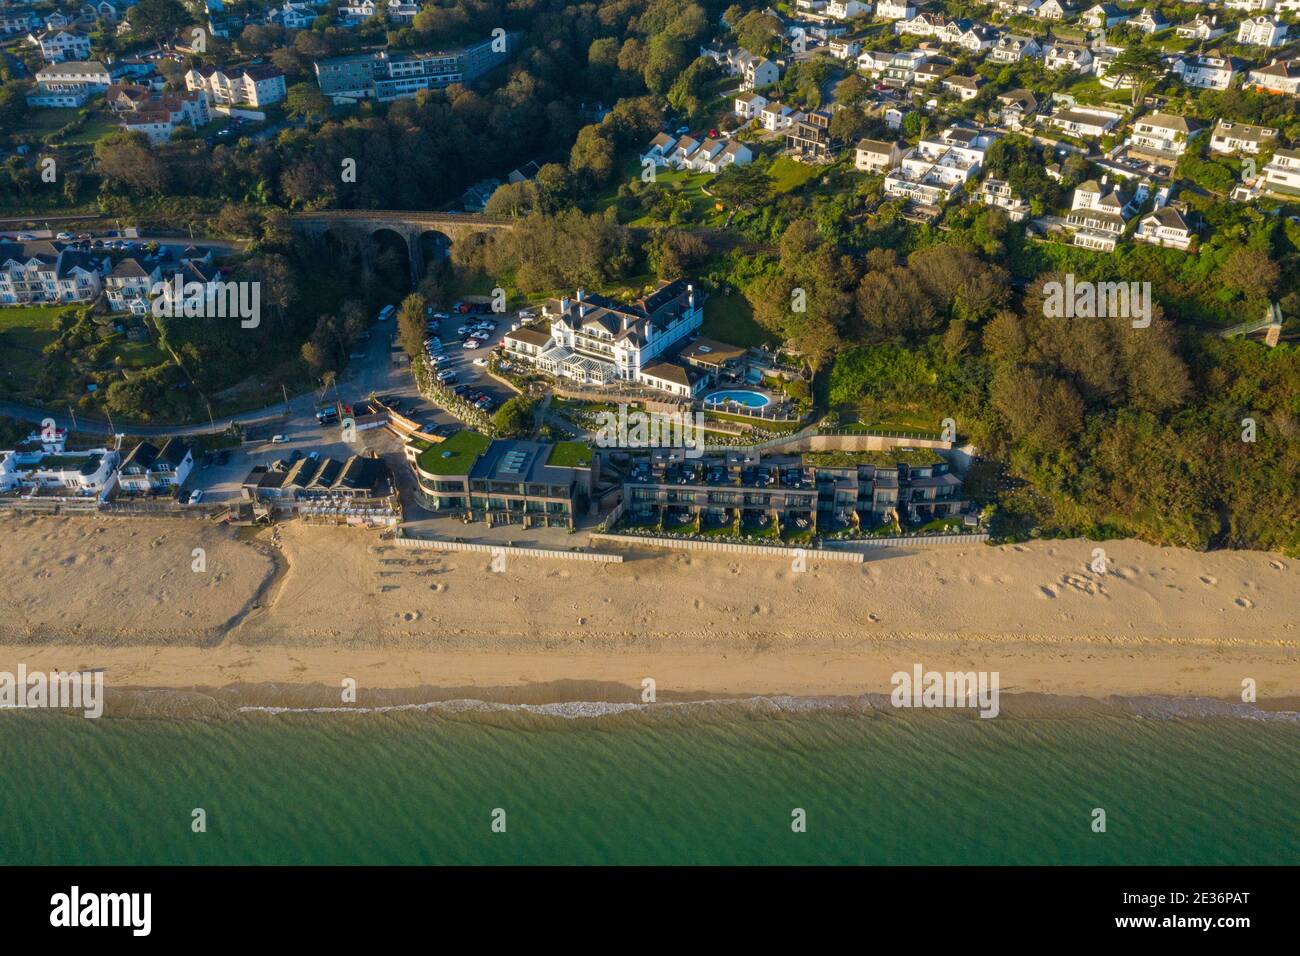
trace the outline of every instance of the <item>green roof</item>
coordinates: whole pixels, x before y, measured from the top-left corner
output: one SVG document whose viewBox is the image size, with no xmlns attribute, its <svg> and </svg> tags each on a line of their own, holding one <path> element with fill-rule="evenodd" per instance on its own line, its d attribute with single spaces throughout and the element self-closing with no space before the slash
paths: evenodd
<svg viewBox="0 0 1300 956">
<path fill-rule="evenodd" d="M 853 467 L 859 465 L 872 465 L 878 467 L 891 467 L 901 464 L 918 467 L 942 463 L 944 459 L 933 448 L 894 448 L 886 450 L 832 451 L 806 453 L 803 457 L 806 465 L 837 468 Z"/>
<path fill-rule="evenodd" d="M 591 465 L 593 456 L 592 449 L 586 443 L 569 441 L 556 443 L 553 448 L 547 461 L 547 465 L 555 467 L 587 467 Z"/>
<path fill-rule="evenodd" d="M 462 429 L 440 444 L 428 444 L 417 457 L 417 464 L 422 471 L 436 475 L 467 475 L 477 459 L 487 448 L 490 442 L 488 437 L 469 429 Z"/>
</svg>

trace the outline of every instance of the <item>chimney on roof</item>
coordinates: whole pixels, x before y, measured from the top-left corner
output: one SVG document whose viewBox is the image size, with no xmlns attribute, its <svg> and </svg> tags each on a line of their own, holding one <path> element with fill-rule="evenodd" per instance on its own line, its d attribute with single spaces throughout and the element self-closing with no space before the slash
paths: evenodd
<svg viewBox="0 0 1300 956">
<path fill-rule="evenodd" d="M 570 305 L 570 300 L 567 295 L 560 298 L 560 315 L 567 315 Z"/>
<path fill-rule="evenodd" d="M 688 297 L 688 304 L 692 311 L 695 307 L 695 298 L 693 284 L 688 283 L 687 287 Z"/>
</svg>

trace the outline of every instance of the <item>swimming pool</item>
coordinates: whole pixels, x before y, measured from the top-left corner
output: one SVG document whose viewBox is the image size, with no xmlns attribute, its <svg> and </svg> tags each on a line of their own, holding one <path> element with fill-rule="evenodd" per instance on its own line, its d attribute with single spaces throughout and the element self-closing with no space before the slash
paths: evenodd
<svg viewBox="0 0 1300 956">
<path fill-rule="evenodd" d="M 768 397 L 758 392 L 746 390 L 725 390 L 712 393 L 706 396 L 703 401 L 706 406 L 725 406 L 729 401 L 755 409 L 764 408 L 772 402 Z"/>
</svg>

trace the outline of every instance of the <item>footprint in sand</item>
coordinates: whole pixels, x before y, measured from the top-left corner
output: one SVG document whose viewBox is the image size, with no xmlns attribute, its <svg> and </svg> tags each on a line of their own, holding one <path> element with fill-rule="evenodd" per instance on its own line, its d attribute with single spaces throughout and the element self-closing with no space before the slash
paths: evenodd
<svg viewBox="0 0 1300 956">
<path fill-rule="evenodd" d="M 1208 586 L 1214 586 L 1218 584 L 1217 578 L 1209 575 L 1201 575 L 1198 579 L 1200 582 Z"/>
<path fill-rule="evenodd" d="M 1039 596 L 1048 599 L 1055 599 L 1057 596 L 1057 592 L 1056 588 L 1050 585 L 1044 585 L 1039 587 Z"/>
<path fill-rule="evenodd" d="M 420 611 L 409 611 L 402 614 L 402 619 L 406 622 L 410 623 L 419 620 L 421 616 Z"/>
<path fill-rule="evenodd" d="M 1269 560 L 1269 566 L 1275 570 L 1282 571 L 1286 569 L 1286 565 L 1282 562 L 1277 560 Z"/>
<path fill-rule="evenodd" d="M 1251 609 L 1255 607 L 1255 603 L 1250 598 L 1243 596 L 1236 598 L 1234 603 L 1238 606 L 1244 609 Z"/>
</svg>

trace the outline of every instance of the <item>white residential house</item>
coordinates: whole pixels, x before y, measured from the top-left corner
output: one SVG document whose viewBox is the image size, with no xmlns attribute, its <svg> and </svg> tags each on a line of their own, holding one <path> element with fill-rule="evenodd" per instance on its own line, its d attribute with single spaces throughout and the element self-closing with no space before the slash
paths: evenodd
<svg viewBox="0 0 1300 956">
<path fill-rule="evenodd" d="M 1287 25 L 1280 21 L 1274 20 L 1266 16 L 1258 16 L 1243 20 L 1239 26 L 1237 38 L 1237 42 L 1241 44 L 1256 45 L 1270 48 L 1282 45 L 1287 34 Z"/>
<path fill-rule="evenodd" d="M 991 118 L 1005 129 L 1018 130 L 1031 121 L 1038 111 L 1039 103 L 1035 94 L 1025 89 L 1014 89 L 998 95 L 991 110 Z"/>
<path fill-rule="evenodd" d="M 905 154 L 898 167 L 885 178 L 884 188 L 887 195 L 906 198 L 932 206 L 939 206 L 954 197 L 964 184 L 979 172 L 987 149 L 997 137 L 994 132 L 953 125 L 938 135 L 925 138 Z"/>
<path fill-rule="evenodd" d="M 1151 35 L 1170 29 L 1171 23 L 1160 14 L 1158 10 L 1153 10 L 1149 8 L 1144 8 L 1141 13 L 1130 21 L 1130 25 L 1136 28 L 1144 34 Z"/>
<path fill-rule="evenodd" d="M 894 24 L 893 30 L 896 35 L 906 35 L 922 37 L 935 37 L 946 21 L 942 14 L 932 13 L 923 11 L 908 19 L 899 21 Z"/>
<path fill-rule="evenodd" d="M 1173 206 L 1166 205 L 1153 210 L 1140 218 L 1134 236 L 1135 240 L 1159 246 L 1173 248 L 1185 251 L 1189 248 L 1194 238 L 1194 234 L 1181 211 Z"/>
<path fill-rule="evenodd" d="M 671 135 L 665 132 L 659 132 L 650 142 L 648 149 L 642 156 L 643 166 L 649 161 L 656 166 L 665 166 L 669 164 L 669 159 L 675 148 L 677 140 Z"/>
<path fill-rule="evenodd" d="M 757 118 L 763 109 L 770 101 L 759 93 L 750 92 L 738 95 L 734 101 L 734 112 L 745 120 L 751 120 Z"/>
<path fill-rule="evenodd" d="M 1003 34 L 996 42 L 992 48 L 989 55 L 994 62 L 1011 63 L 1017 63 L 1028 57 L 1034 58 L 1043 56 L 1042 48 L 1036 39 L 1026 36 L 1014 34 Z"/>
<path fill-rule="evenodd" d="M 223 70 L 212 67 L 189 70 L 185 76 L 186 88 L 192 91 L 205 90 L 212 105 L 220 107 L 250 107 L 255 109 L 284 100 L 286 95 L 285 75 L 278 68 L 262 65 Z"/>
<path fill-rule="evenodd" d="M 1084 11 L 1080 18 L 1082 24 L 1093 29 L 1105 29 L 1117 26 L 1130 19 L 1131 14 L 1122 10 L 1110 3 L 1101 3 L 1093 6 Z"/>
<path fill-rule="evenodd" d="M 1272 158 L 1262 171 L 1262 188 L 1277 195 L 1295 199 L 1300 196 L 1300 150 L 1278 148 Z"/>
<path fill-rule="evenodd" d="M 994 6 L 996 10 L 1004 16 L 1024 16 L 1035 17 L 1043 0 L 996 0 Z"/>
<path fill-rule="evenodd" d="M 1265 66 L 1253 69 L 1249 72 L 1247 85 L 1257 91 L 1294 96 L 1300 95 L 1300 59 L 1282 60 L 1275 59 Z"/>
<path fill-rule="evenodd" d="M 980 203 L 998 208 L 1003 209 L 1012 222 L 1020 222 L 1028 217 L 1030 209 L 1029 204 L 1014 193 L 1011 186 L 1004 181 L 990 177 L 984 180 L 976 198 Z"/>
<path fill-rule="evenodd" d="M 764 57 L 756 56 L 742 49 L 734 49 L 727 52 L 725 62 L 730 75 L 741 77 L 741 91 L 759 91 L 780 81 L 781 75 L 780 67 Z"/>
<path fill-rule="evenodd" d="M 1091 72 L 1093 65 L 1093 57 L 1091 52 L 1087 47 L 1075 44 L 1060 42 L 1055 42 L 1045 50 L 1044 64 L 1047 69 L 1087 73 Z"/>
<path fill-rule="evenodd" d="M 1223 5 L 1226 9 L 1247 12 L 1266 12 L 1273 11 L 1276 6 L 1276 0 L 1223 0 Z"/>
<path fill-rule="evenodd" d="M 1065 3 L 1064 0 L 1045 0 L 1034 13 L 1039 19 L 1056 22 L 1068 19 L 1075 14 L 1077 8 L 1072 4 Z"/>
<path fill-rule="evenodd" d="M 862 40 L 856 37 L 833 37 L 828 42 L 828 49 L 831 55 L 838 59 L 848 61 L 856 61 L 862 50 Z"/>
<path fill-rule="evenodd" d="M 1162 162 L 1174 162 L 1185 153 L 1190 142 L 1204 130 L 1199 122 L 1177 115 L 1156 112 L 1139 118 L 1134 121 L 1132 134 L 1127 141 L 1130 154 Z"/>
<path fill-rule="evenodd" d="M 59 29 L 57 30 L 48 30 L 38 35 L 33 35 L 28 38 L 40 48 L 42 56 L 47 63 L 59 63 L 71 60 L 84 61 L 91 55 L 91 41 L 89 36 L 70 29 Z"/>
<path fill-rule="evenodd" d="M 1069 135 L 1082 138 L 1097 138 L 1103 136 L 1115 127 L 1125 115 L 1122 110 L 1106 107 L 1075 105 L 1058 108 L 1047 120 L 1047 125 Z"/>
<path fill-rule="evenodd" d="M 1234 123 L 1219 119 L 1211 135 L 1210 147 L 1213 152 L 1230 154 L 1235 153 L 1258 154 L 1263 146 L 1277 138 L 1277 129 L 1241 123 Z"/>
<path fill-rule="evenodd" d="M 990 27 L 980 24 L 974 24 L 962 32 L 959 38 L 953 42 L 964 50 L 971 53 L 981 53 L 993 48 L 998 39 L 998 33 Z"/>
<path fill-rule="evenodd" d="M 779 132 L 789 129 L 800 114 L 785 104 L 773 102 L 761 109 L 759 116 L 760 122 L 764 129 L 773 132 Z"/>
<path fill-rule="evenodd" d="M 900 164 L 904 150 L 898 142 L 867 139 L 862 139 L 855 145 L 855 167 L 858 171 L 877 173 L 889 170 Z"/>
<path fill-rule="evenodd" d="M 549 337 L 534 327 L 510 332 L 502 340 L 508 355 L 528 361 L 544 372 L 590 384 L 629 382 L 662 388 L 662 382 L 673 377 L 656 366 L 702 324 L 703 302 L 691 284 L 682 279 L 662 283 L 655 292 L 629 305 L 579 289 L 574 300 L 567 296 L 546 303 L 542 318 L 550 323 Z"/>
<path fill-rule="evenodd" d="M 1177 38 L 1204 41 L 1216 39 L 1226 34 L 1227 30 L 1217 24 L 1217 15 L 1206 16 L 1198 15 L 1190 21 L 1175 28 L 1175 34 Z"/>
<path fill-rule="evenodd" d="M 199 89 L 185 92 L 150 93 L 150 98 L 133 103 L 133 108 L 121 113 L 123 127 L 131 132 L 143 134 L 154 145 L 168 143 L 178 127 L 186 125 L 195 130 L 211 122 L 211 110 L 206 89 Z"/>
<path fill-rule="evenodd" d="M 96 61 L 66 61 L 44 67 L 36 73 L 37 87 L 27 97 L 28 105 L 35 106 L 62 107 L 83 105 L 90 96 L 105 92 L 112 81 L 105 65 Z"/>
<path fill-rule="evenodd" d="M 874 18 L 878 20 L 885 20 L 890 21 L 911 19 L 916 15 L 917 9 L 916 4 L 907 0 L 881 0 L 875 5 Z"/>
<path fill-rule="evenodd" d="M 685 162 L 686 167 L 697 172 L 717 172 L 716 168 L 712 168 L 714 159 L 721 153 L 725 144 L 722 139 L 706 138 L 690 155 Z"/>
<path fill-rule="evenodd" d="M 48 241 L 18 243 L 0 242 L 0 304 L 11 305 L 88 302 L 94 300 L 100 293 L 103 277 L 109 270 L 109 260 L 90 253 L 66 248 L 57 248 Z"/>
<path fill-rule="evenodd" d="M 717 174 L 732 165 L 739 166 L 748 165 L 753 160 L 752 152 L 745 144 L 733 139 L 728 141 L 718 149 L 709 148 L 707 159 L 702 157 L 706 147 L 718 141 L 707 141 L 696 154 L 696 164 L 692 167 L 700 171 Z"/>
<path fill-rule="evenodd" d="M 941 81 L 941 85 L 944 90 L 956 94 L 961 101 L 968 101 L 975 98 L 984 82 L 983 76 L 977 74 L 969 76 L 959 75 L 946 77 Z"/>
<path fill-rule="evenodd" d="M 124 491 L 135 493 L 157 493 L 182 486 L 193 468 L 193 451 L 186 442 L 176 438 L 169 438 L 159 447 L 148 441 L 140 441 L 122 461 L 119 471 L 118 483 Z"/>
<path fill-rule="evenodd" d="M 1072 200 L 1072 208 L 1067 217 L 1067 223 L 1074 231 L 1073 244 L 1100 251 L 1113 251 L 1124 232 L 1127 220 L 1132 215 L 1130 200 L 1116 188 L 1108 185 L 1103 177 L 1101 182 L 1090 180 L 1076 187 Z"/>
<path fill-rule="evenodd" d="M 669 164 L 678 168 L 687 167 L 692 156 L 700 148 L 700 142 L 688 135 L 684 135 L 674 143 L 672 147 L 665 155 Z"/>
<path fill-rule="evenodd" d="M 112 312 L 128 312 L 142 316 L 149 312 L 150 292 L 162 278 L 161 269 L 157 265 L 147 271 L 135 257 L 121 260 L 103 281 L 105 297 Z"/>
<path fill-rule="evenodd" d="M 847 20 L 855 17 L 867 15 L 871 10 L 871 4 L 863 3 L 858 0 L 831 0 L 826 5 L 824 12 L 826 16 L 839 20 Z"/>
<path fill-rule="evenodd" d="M 930 54 L 924 50 L 900 50 L 893 52 L 864 52 L 858 59 L 859 70 L 877 79 L 884 85 L 897 89 L 904 89 L 912 84 L 916 70 L 928 61 Z"/>
<path fill-rule="evenodd" d="M 21 449 L 0 452 L 0 492 L 20 493 L 38 491 L 48 494 L 60 493 L 68 497 L 96 497 L 111 488 L 116 478 L 118 455 L 116 451 L 103 447 L 85 450 L 67 450 L 60 439 L 57 443 L 43 443 L 41 448 Z"/>
<path fill-rule="evenodd" d="M 1242 64 L 1236 58 L 1224 56 L 1217 52 L 1192 56 L 1183 61 L 1182 82 L 1188 86 L 1201 89 L 1226 90 L 1230 88 L 1241 74 Z"/>
</svg>

